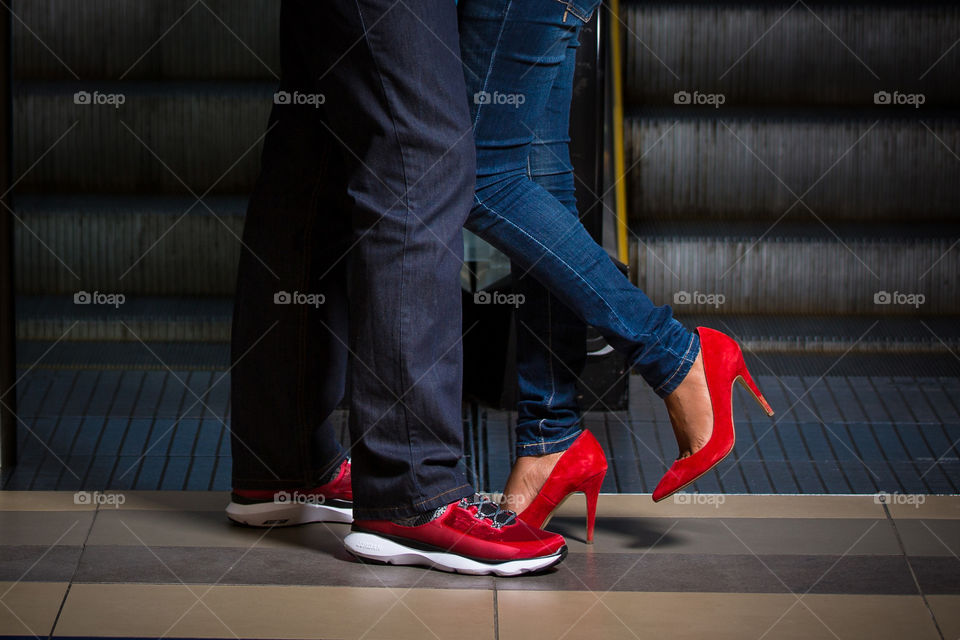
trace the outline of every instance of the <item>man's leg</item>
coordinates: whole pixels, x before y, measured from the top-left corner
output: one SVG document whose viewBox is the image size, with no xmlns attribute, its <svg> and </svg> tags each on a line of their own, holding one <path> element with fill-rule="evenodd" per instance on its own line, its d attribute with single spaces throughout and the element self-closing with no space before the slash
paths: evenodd
<svg viewBox="0 0 960 640">
<path fill-rule="evenodd" d="M 319 3 L 302 0 L 285 0 L 281 15 L 284 35 L 297 41 L 324 97 L 325 125 L 341 146 L 346 192 L 351 204 L 353 234 L 349 273 L 351 377 L 350 421 L 356 517 L 392 519 L 413 516 L 473 494 L 462 467 L 460 272 L 462 257 L 462 225 L 472 202 L 474 155 L 461 68 L 455 53 L 458 45 L 455 9 L 450 0 L 424 0 L 408 3 L 391 0 L 341 0 Z"/>
<path fill-rule="evenodd" d="M 511 575 L 543 569 L 561 561 L 567 552 L 562 538 L 518 522 L 515 515 L 474 494 L 462 470 L 460 269 L 462 261 L 462 226 L 473 197 L 475 156 L 461 70 L 455 6 L 448 0 L 336 0 L 323 3 L 287 0 L 282 14 L 292 30 L 299 29 L 303 51 L 314 54 L 330 130 L 343 147 L 346 191 L 352 205 L 353 243 L 350 264 L 351 425 L 356 519 L 344 544 L 354 555 L 397 564 L 420 564 L 469 573 Z"/>
<path fill-rule="evenodd" d="M 343 396 L 347 350 L 346 253 L 352 240 L 334 174 L 341 161 L 333 140 L 319 124 L 316 108 L 280 103 L 273 108 L 264 146 L 261 172 L 249 203 L 244 230 L 234 314 L 231 375 L 233 484 L 234 490 L 284 490 L 315 487 L 331 478 L 346 457 L 328 418 Z M 289 48 L 284 47 L 284 90 L 302 89 Z"/>
</svg>

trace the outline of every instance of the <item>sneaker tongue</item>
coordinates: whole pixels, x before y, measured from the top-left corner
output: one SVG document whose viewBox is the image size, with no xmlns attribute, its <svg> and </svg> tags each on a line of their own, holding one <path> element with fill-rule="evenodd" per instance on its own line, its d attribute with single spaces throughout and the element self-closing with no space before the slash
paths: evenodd
<svg viewBox="0 0 960 640">
<path fill-rule="evenodd" d="M 477 518 L 489 520 L 494 527 L 498 528 L 516 523 L 516 514 L 512 511 L 503 509 L 487 497 L 479 494 L 475 494 L 471 497 L 462 499 L 461 503 L 464 507 L 475 506 L 477 509 Z"/>
</svg>

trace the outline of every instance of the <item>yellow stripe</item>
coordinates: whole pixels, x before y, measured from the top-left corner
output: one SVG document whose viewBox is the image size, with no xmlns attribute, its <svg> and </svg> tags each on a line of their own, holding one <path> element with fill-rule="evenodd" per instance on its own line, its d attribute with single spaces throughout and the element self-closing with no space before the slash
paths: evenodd
<svg viewBox="0 0 960 640">
<path fill-rule="evenodd" d="M 619 261 L 628 264 L 628 231 L 626 201 L 623 120 L 621 55 L 621 32 L 619 16 L 619 0 L 610 0 L 611 18 L 611 70 L 613 86 L 613 153 L 615 188 L 615 213 L 617 220 L 617 248 Z"/>
</svg>

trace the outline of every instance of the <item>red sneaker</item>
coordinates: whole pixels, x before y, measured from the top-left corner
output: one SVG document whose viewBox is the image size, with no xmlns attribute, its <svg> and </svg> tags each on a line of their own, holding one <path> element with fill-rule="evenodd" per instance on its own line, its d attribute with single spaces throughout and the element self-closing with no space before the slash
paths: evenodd
<svg viewBox="0 0 960 640">
<path fill-rule="evenodd" d="M 349 523 L 353 522 L 352 513 L 351 465 L 348 459 L 343 461 L 334 479 L 318 487 L 303 489 L 273 490 L 234 490 L 226 510 L 228 518 L 237 523 L 252 526 L 290 526 L 315 522 L 330 522 Z"/>
<path fill-rule="evenodd" d="M 501 576 L 513 576 L 542 570 L 557 564 L 565 558 L 567 550 L 563 537 L 531 526 L 519 520 L 513 512 L 504 510 L 484 496 L 477 494 L 440 508 L 433 513 L 404 524 L 387 520 L 359 520 L 354 522 L 351 533 L 344 540 L 347 550 L 359 558 L 399 565 L 423 565 L 450 572 L 478 575 L 493 574 Z"/>
</svg>

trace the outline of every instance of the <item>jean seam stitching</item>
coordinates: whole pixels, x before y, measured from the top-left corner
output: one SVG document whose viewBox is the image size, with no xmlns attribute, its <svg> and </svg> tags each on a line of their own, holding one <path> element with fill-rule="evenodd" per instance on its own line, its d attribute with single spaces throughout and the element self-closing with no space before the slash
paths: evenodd
<svg viewBox="0 0 960 640">
<path fill-rule="evenodd" d="M 559 444 L 567 441 L 573 438 L 578 437 L 583 430 L 579 429 L 578 433 L 569 435 L 557 440 L 546 441 L 542 440 L 538 442 L 532 443 L 523 444 L 518 442 L 517 445 L 519 447 L 532 447 L 550 445 L 555 444 Z"/>
<path fill-rule="evenodd" d="M 548 353 L 547 358 L 551 387 L 551 393 L 545 402 L 546 408 L 552 408 L 552 403 L 556 396 L 556 381 L 553 363 L 552 320 L 552 308 L 550 296 L 548 294 L 547 299 L 547 344 Z M 543 426 L 547 419 L 545 417 L 538 422 L 538 433 L 542 441 Z"/>
<path fill-rule="evenodd" d="M 496 58 L 506 25 L 508 15 L 512 6 L 512 0 L 505 6 L 501 19 L 500 27 L 498 31 L 496 43 L 491 50 L 488 64 L 482 81 L 481 92 L 486 92 Z M 478 103 L 475 117 L 473 120 L 474 131 L 484 105 Z"/>
<path fill-rule="evenodd" d="M 404 281 L 403 274 L 407 255 L 406 248 L 408 240 L 410 203 L 405 148 L 402 142 L 397 126 L 397 117 L 387 97 L 388 93 L 384 81 L 384 75 L 367 34 L 367 29 L 359 2 L 355 0 L 355 5 L 364 35 L 364 42 L 375 68 L 379 85 L 387 106 L 395 140 L 401 151 L 400 156 L 400 167 L 405 188 L 402 197 L 408 215 L 404 216 L 404 242 L 400 272 L 399 299 L 403 300 L 404 290 Z M 410 409 L 401 400 L 400 404 L 405 408 L 403 423 L 407 434 L 408 450 L 411 462 L 415 460 L 409 417 Z M 405 378 L 401 358 L 396 358 L 397 368 L 401 385 L 405 388 Z M 417 493 L 423 493 L 420 481 L 416 471 L 413 471 L 410 476 Z M 402 322 L 399 322 L 398 339 L 402 349 L 404 332 Z"/>
<path fill-rule="evenodd" d="M 556 1 L 565 6 L 567 12 L 572 13 L 576 17 L 585 23 L 589 21 L 591 17 L 593 12 L 588 16 L 584 16 L 578 7 L 568 0 L 558 0 Z"/>
</svg>

